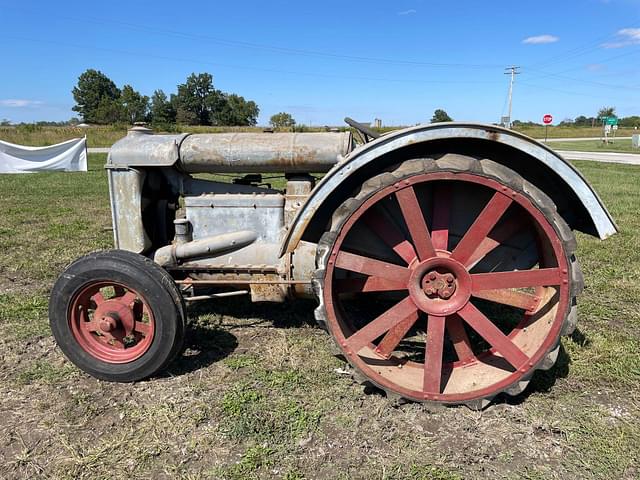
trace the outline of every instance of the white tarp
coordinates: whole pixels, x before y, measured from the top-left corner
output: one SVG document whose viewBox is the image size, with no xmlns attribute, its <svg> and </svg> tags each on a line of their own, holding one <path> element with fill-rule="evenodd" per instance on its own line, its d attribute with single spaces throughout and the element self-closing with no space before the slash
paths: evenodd
<svg viewBox="0 0 640 480">
<path fill-rule="evenodd" d="M 41 147 L 22 146 L 6 142 L 0 140 L 0 173 L 23 173 L 43 171 L 87 171 L 86 137 L 71 140 L 51 146 Z"/>
</svg>

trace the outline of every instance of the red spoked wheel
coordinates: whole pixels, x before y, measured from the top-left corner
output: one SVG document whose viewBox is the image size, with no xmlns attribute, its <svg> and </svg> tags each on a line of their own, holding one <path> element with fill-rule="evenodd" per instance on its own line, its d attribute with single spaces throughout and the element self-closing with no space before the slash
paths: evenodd
<svg viewBox="0 0 640 480">
<path fill-rule="evenodd" d="M 574 240 L 569 228 L 557 214 L 551 200 L 512 171 L 488 160 L 477 161 L 466 157 L 448 155 L 439 160 L 414 160 L 403 163 L 395 172 L 380 175 L 365 184 L 356 198 L 348 200 L 335 214 L 331 231 L 320 240 L 319 255 L 321 304 L 316 315 L 327 327 L 349 362 L 371 382 L 390 393 L 412 400 L 483 406 L 499 392 L 521 393 L 535 369 L 551 367 L 557 355 L 559 336 L 571 319 L 573 299 L 581 281 L 572 252 Z"/>
<path fill-rule="evenodd" d="M 71 331 L 79 346 L 92 356 L 102 361 L 110 363 L 128 363 L 140 357 L 150 348 L 154 337 L 155 323 L 153 313 L 145 299 L 137 292 L 118 283 L 97 281 L 89 284 L 79 291 L 73 300 L 69 317 Z"/>
<path fill-rule="evenodd" d="M 50 296 L 49 315 L 51 329 L 58 345 L 67 358 L 82 370 L 101 380 L 128 382 L 144 379 L 162 370 L 181 351 L 186 327 L 186 317 L 183 299 L 171 276 L 158 265 L 141 255 L 122 250 L 112 250 L 93 253 L 80 258 L 67 267 L 55 283 Z"/>
</svg>

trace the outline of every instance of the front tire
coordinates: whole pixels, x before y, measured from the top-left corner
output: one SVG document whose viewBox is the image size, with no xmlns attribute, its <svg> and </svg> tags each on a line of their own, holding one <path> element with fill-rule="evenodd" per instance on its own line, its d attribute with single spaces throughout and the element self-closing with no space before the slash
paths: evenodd
<svg viewBox="0 0 640 480">
<path fill-rule="evenodd" d="M 181 350 L 185 334 L 186 318 L 183 300 L 178 289 L 170 275 L 155 263 L 143 256 L 122 250 L 113 250 L 90 254 L 75 261 L 60 276 L 52 289 L 49 306 L 49 315 L 52 332 L 60 348 L 70 361 L 82 370 L 99 379 L 118 382 L 130 382 L 140 380 L 153 375 L 164 368 Z"/>
</svg>

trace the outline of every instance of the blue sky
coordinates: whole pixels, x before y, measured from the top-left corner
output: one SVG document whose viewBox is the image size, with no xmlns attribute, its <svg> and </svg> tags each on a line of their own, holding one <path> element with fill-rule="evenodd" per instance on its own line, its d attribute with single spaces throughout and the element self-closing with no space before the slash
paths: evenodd
<svg viewBox="0 0 640 480">
<path fill-rule="evenodd" d="M 45 2 L 0 0 L 0 59 L 0 117 L 13 121 L 64 120 L 73 116 L 71 90 L 82 72 L 90 67 L 101 70 L 121 86 L 127 82 L 146 95 L 159 88 L 170 94 L 192 72 L 211 72 L 217 87 L 256 101 L 261 109 L 260 124 L 279 111 L 290 111 L 300 124 L 338 124 L 348 115 L 365 122 L 380 117 L 386 125 L 410 124 L 428 121 L 436 108 L 443 108 L 456 120 L 496 122 L 505 111 L 508 78 L 503 69 L 511 64 L 522 67 L 514 88 L 513 119 L 540 121 L 543 114 L 552 113 L 555 121 L 582 114 L 593 115 L 601 105 L 616 105 L 619 116 L 640 115 L 640 0 L 526 1 L 453 1 L 402 0 L 394 2 L 360 1 L 287 2 L 274 0 L 249 2 L 85 1 Z"/>
</svg>

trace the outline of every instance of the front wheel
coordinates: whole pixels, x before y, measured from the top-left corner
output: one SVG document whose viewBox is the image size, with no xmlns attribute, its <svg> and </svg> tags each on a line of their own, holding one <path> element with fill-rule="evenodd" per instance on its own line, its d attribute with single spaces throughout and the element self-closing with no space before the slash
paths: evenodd
<svg viewBox="0 0 640 480">
<path fill-rule="evenodd" d="M 447 154 L 439 159 L 411 160 L 366 182 L 357 196 L 346 201 L 334 214 L 331 229 L 320 239 L 314 285 L 321 301 L 315 317 L 329 330 L 348 362 L 368 381 L 392 394 L 416 401 L 426 401 L 482 407 L 499 393 L 518 394 L 524 389 L 535 369 L 547 369 L 556 361 L 561 333 L 568 333 L 575 325 L 575 296 L 582 287 L 582 277 L 574 256 L 575 238 L 549 198 L 519 175 L 495 162 Z"/>
<path fill-rule="evenodd" d="M 114 250 L 90 254 L 75 261 L 58 278 L 51 293 L 49 308 L 50 326 L 58 345 L 71 362 L 84 371 L 97 378 L 110 381 L 125 382 L 135 381 L 151 376 L 166 366 L 179 352 L 183 342 L 185 330 L 185 312 L 182 297 L 169 274 L 150 260 L 140 255 L 121 250 Z"/>
</svg>

